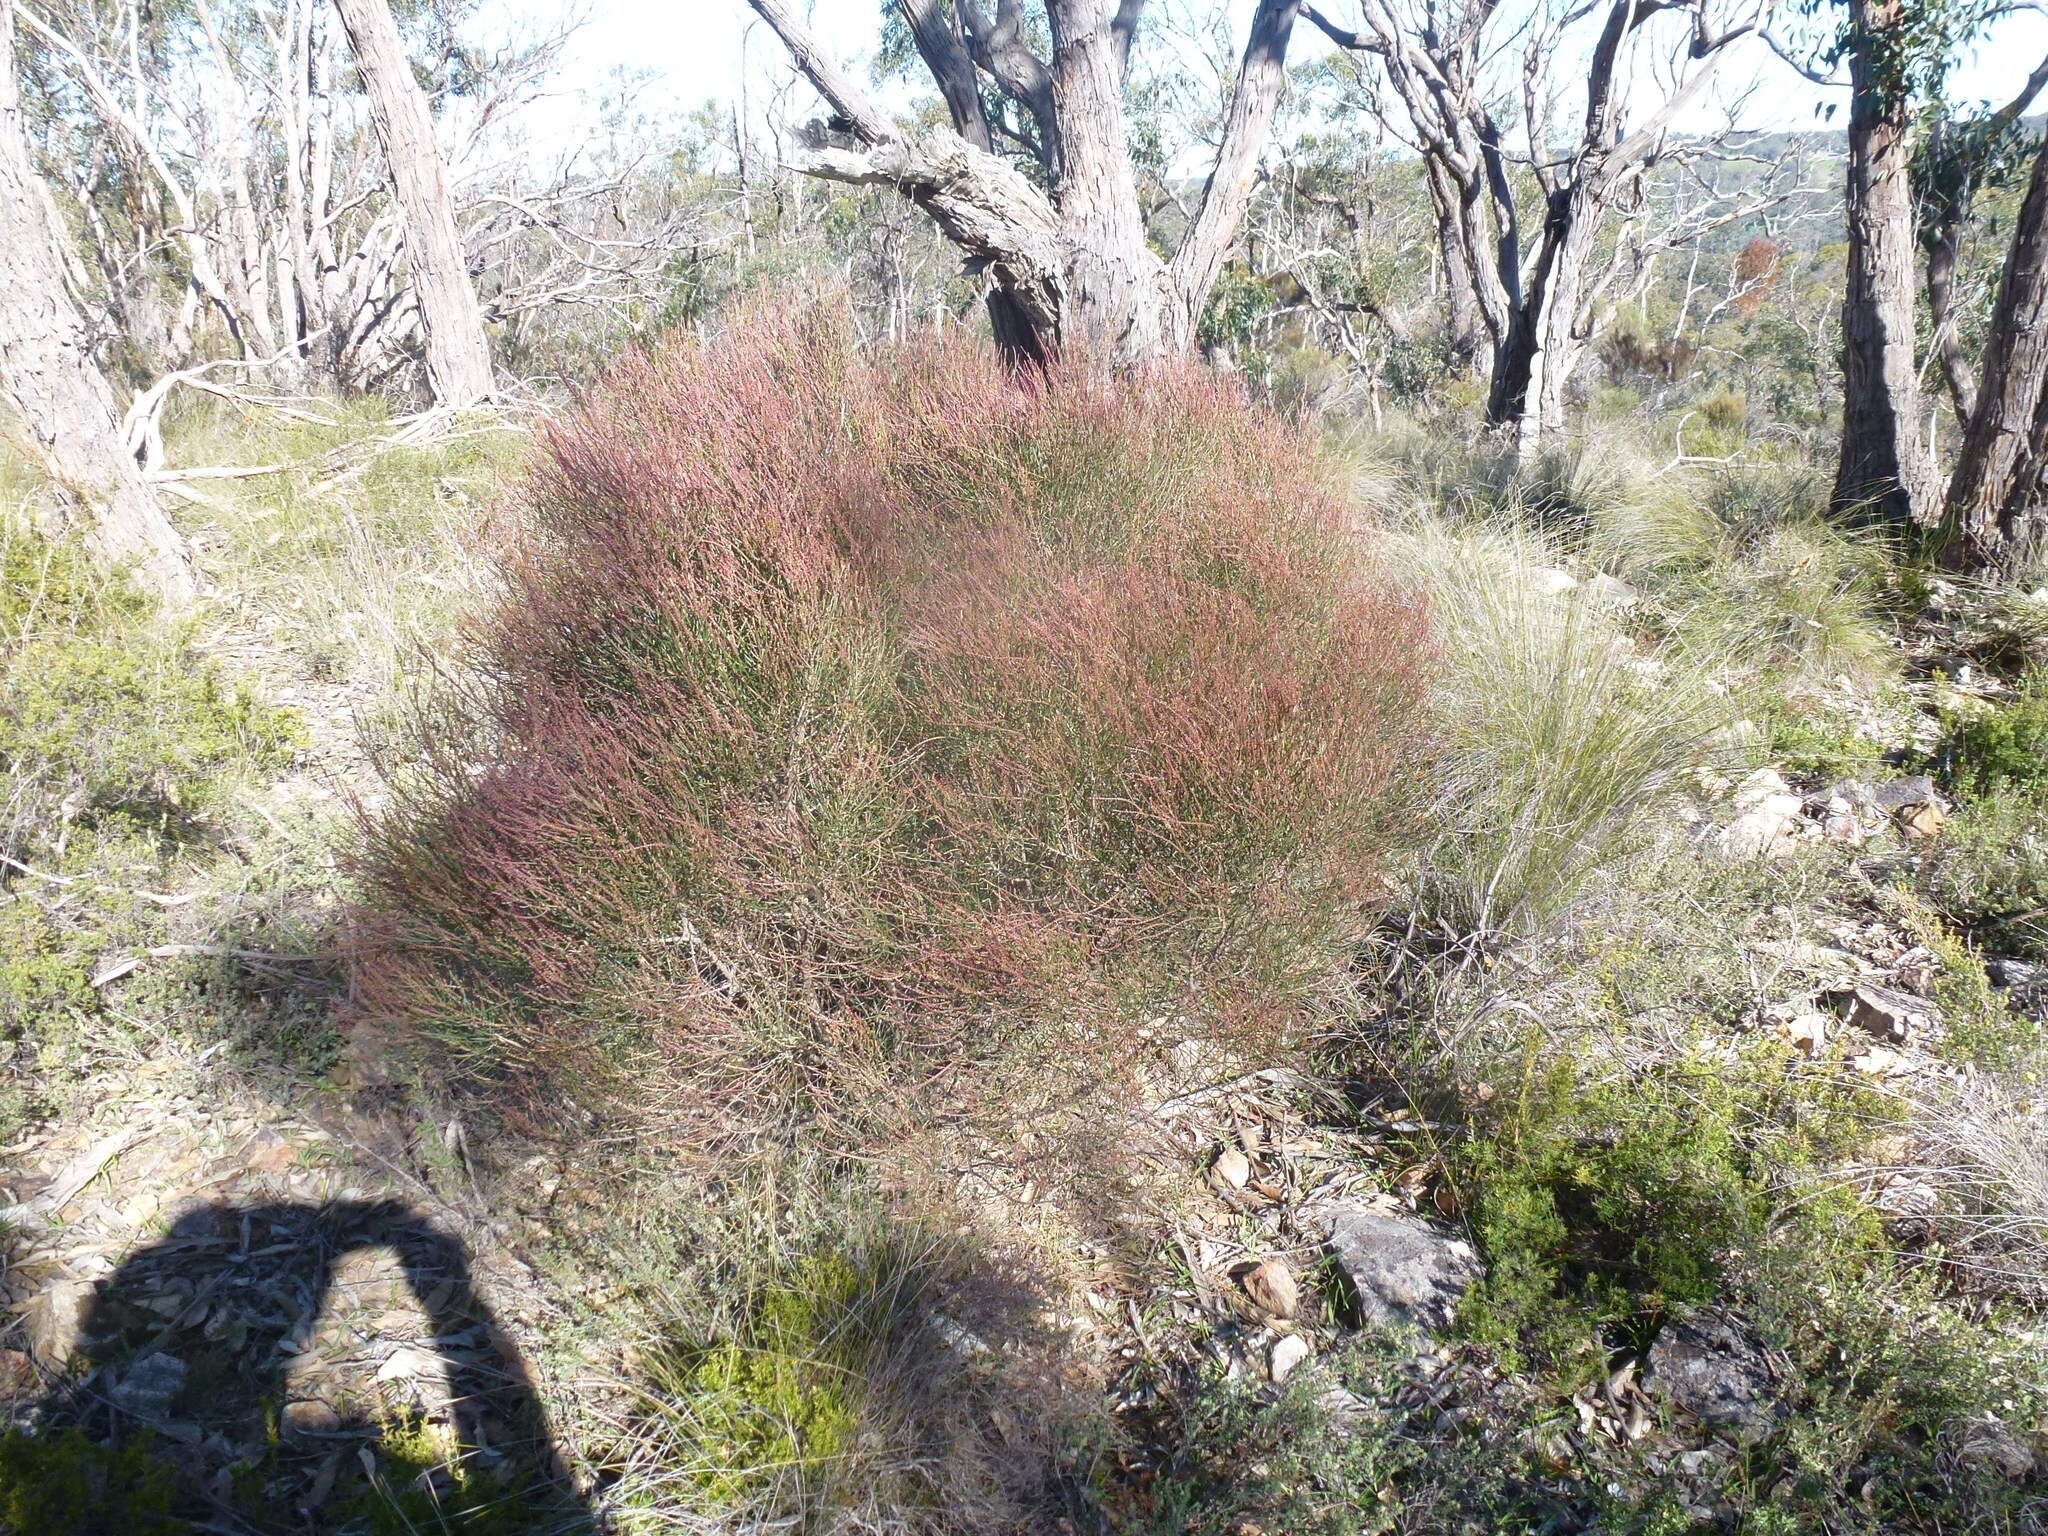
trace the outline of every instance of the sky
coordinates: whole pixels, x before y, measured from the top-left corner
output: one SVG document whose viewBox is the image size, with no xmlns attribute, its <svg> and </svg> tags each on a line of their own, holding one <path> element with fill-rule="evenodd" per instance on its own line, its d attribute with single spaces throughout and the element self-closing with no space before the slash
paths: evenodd
<svg viewBox="0 0 2048 1536">
<path fill-rule="evenodd" d="M 576 99 L 599 90 L 621 70 L 643 78 L 642 103 L 647 108 L 689 109 L 712 99 L 730 105 L 745 78 L 750 102 L 764 102 L 791 73 L 777 41 L 743 0 L 580 0 L 587 19 L 572 43 L 558 82 L 557 112 L 563 130 L 574 132 Z M 1743 92 L 1744 127 L 1780 129 L 1816 126 L 1823 103 L 1835 104 L 1837 125 L 1846 93 L 1812 86 L 1759 46 L 1742 50 L 1723 71 L 1723 95 Z M 2004 102 L 2048 51 L 2048 17 L 2029 12 L 2003 21 L 1969 53 L 1952 79 L 1958 100 Z M 810 0 L 812 27 L 857 78 L 866 81 L 882 0 Z M 1292 58 L 1299 62 L 1328 50 L 1322 35 L 1305 21 L 1297 25 Z M 502 0 L 507 12 L 531 16 L 560 11 L 537 0 Z M 1236 23 L 1234 36 L 1241 40 L 1256 0 L 1226 0 Z M 800 86 L 787 98 L 797 119 L 813 115 L 816 97 Z M 1323 11 L 1341 24 L 1355 8 L 1346 0 L 1324 0 Z"/>
</svg>

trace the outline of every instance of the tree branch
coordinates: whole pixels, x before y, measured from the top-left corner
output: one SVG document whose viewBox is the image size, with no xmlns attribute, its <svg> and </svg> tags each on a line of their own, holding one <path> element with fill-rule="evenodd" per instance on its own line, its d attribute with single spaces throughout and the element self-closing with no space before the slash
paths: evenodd
<svg viewBox="0 0 2048 1536">
<path fill-rule="evenodd" d="M 1261 0 L 1250 29 L 1216 161 L 1205 188 L 1199 212 L 1170 268 L 1179 301 L 1190 309 L 1206 296 L 1242 218 L 1285 79 L 1287 49 L 1301 0 Z M 1194 317 L 1190 312 L 1181 318 L 1190 326 Z"/>
<path fill-rule="evenodd" d="M 909 28 L 917 50 L 946 101 L 954 130 L 976 148 L 993 151 L 993 140 L 974 65 L 958 27 L 957 12 L 947 15 L 939 0 L 896 0 L 896 5 Z"/>
<path fill-rule="evenodd" d="M 899 139 L 894 126 L 823 49 L 810 29 L 798 18 L 788 0 L 748 0 L 752 7 L 781 39 L 797 67 L 846 123 L 850 131 L 870 145 L 881 145 Z"/>
</svg>

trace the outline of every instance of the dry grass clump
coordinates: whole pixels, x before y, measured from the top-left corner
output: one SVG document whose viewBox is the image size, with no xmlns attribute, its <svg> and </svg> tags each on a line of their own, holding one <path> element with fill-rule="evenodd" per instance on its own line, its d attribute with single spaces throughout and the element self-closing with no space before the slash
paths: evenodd
<svg viewBox="0 0 2048 1536">
<path fill-rule="evenodd" d="M 1995 1072 L 1973 1069 L 1921 1086 L 1913 1096 L 1915 1142 L 1923 1171 L 1932 1181 L 1939 1203 L 1933 1220 L 1956 1266 L 2037 1302 L 2048 1296 L 2048 1100 L 2037 1087 Z"/>
<path fill-rule="evenodd" d="M 1419 605 L 1385 585 L 1317 457 L 1293 430 L 1250 409 L 1228 382 L 1176 369 L 1106 386 L 1063 376 L 1024 385 L 966 344 L 861 355 L 842 327 L 811 316 L 746 325 L 714 346 L 642 355 L 543 439 L 498 607 L 478 636 L 477 683 L 425 726 L 367 856 L 369 938 L 356 981 L 365 1006 L 427 1032 L 474 1074 L 524 1085 L 532 1103 L 659 1083 L 771 1124 L 790 1111 L 834 1115 L 848 1083 L 951 1087 L 965 1063 L 1057 1033 L 1069 1061 L 1101 1061 L 1142 1011 L 1175 1010 L 1227 1030 L 1279 1026 L 1327 980 L 1370 921 L 1387 795 L 1417 698 L 1424 637 Z"/>
<path fill-rule="evenodd" d="M 1707 737 L 1727 716 L 1705 668 L 1667 666 L 1632 641 L 1622 614 L 1584 584 L 1561 588 L 1563 554 L 1549 537 L 1522 526 L 1482 527 L 1411 504 L 1398 534 L 1399 563 L 1429 596 L 1441 659 L 1432 711 L 1436 722 L 1429 806 L 1432 835 L 1408 877 L 1413 910 L 1441 937 L 1458 940 L 1532 937 L 1554 932 L 1664 830 L 1694 768 L 1714 755 Z"/>
</svg>

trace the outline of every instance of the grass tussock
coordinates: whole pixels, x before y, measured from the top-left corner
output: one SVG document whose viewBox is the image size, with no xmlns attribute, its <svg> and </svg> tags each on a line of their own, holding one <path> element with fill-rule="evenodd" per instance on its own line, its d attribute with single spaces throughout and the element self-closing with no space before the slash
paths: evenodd
<svg viewBox="0 0 2048 1536">
<path fill-rule="evenodd" d="M 932 1084 L 975 1057 L 1053 1029 L 1078 1058 L 1113 1047 L 1135 1015 L 1170 1010 L 1222 1030 L 1283 1027 L 1370 924 L 1392 777 L 1413 719 L 1424 638 L 1420 605 L 1392 590 L 1314 451 L 1292 430 L 1249 409 L 1229 383 L 1166 369 L 1114 388 L 1065 376 L 1021 383 L 969 346 L 916 346 L 863 356 L 842 328 L 807 317 L 751 324 L 707 351 L 684 347 L 635 359 L 575 414 L 546 429 L 458 727 L 433 725 L 371 844 L 363 1002 L 433 1036 L 470 1068 L 556 1095 L 655 1075 L 773 1117 L 853 1079 Z"/>
</svg>

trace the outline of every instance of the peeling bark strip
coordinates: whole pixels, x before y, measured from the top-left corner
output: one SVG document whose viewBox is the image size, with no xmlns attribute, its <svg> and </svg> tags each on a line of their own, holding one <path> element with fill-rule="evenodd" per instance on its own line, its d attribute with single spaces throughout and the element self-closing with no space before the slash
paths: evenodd
<svg viewBox="0 0 2048 1536">
<path fill-rule="evenodd" d="M 1834 507 L 1906 528 L 1928 516 L 1935 498 L 1934 469 L 1925 444 L 1915 353 L 1914 311 L 1916 244 L 1909 181 L 1909 101 L 1880 58 L 1887 38 L 1903 25 L 1901 0 L 1851 0 L 1850 43 L 1851 88 L 1847 201 L 1848 263 L 1843 309 L 1844 408 L 1840 460 L 1833 496 Z"/>
<path fill-rule="evenodd" d="M 334 0 L 363 79 L 405 226 L 407 253 L 426 343 L 428 371 L 436 403 L 460 408 L 488 398 L 495 390 L 488 346 L 455 220 L 445 165 L 435 138 L 426 100 L 415 81 L 386 0 Z"/>
<path fill-rule="evenodd" d="M 0 389 L 18 414 L 40 461 L 79 521 L 94 554 L 108 566 L 125 567 L 168 606 L 187 604 L 197 591 L 185 544 L 123 445 L 112 389 L 92 361 L 86 325 L 69 295 L 55 228 L 46 214 L 23 123 L 14 59 L 14 0 L 0 0 L 0 273 Z"/>
<path fill-rule="evenodd" d="M 1041 360 L 1059 350 L 1118 367 L 1186 349 L 1245 210 L 1285 77 L 1286 51 L 1301 0 L 1259 0 L 1215 163 L 1188 235 L 1169 263 L 1150 247 L 1132 168 L 1123 111 L 1123 79 L 1143 0 L 1121 0 L 1112 16 L 1102 0 L 1044 0 L 1052 47 L 1042 60 L 1025 41 L 1021 0 L 996 0 L 993 16 L 981 0 L 896 0 L 921 56 L 948 105 L 953 127 L 911 138 L 900 131 L 821 48 L 790 0 L 749 0 L 837 116 L 833 133 L 813 131 L 798 170 L 851 184 L 892 185 L 926 212 L 966 257 L 967 270 L 988 276 L 991 319 L 999 346 L 1010 356 Z M 984 85 L 1019 114 L 1020 127 L 1003 126 L 1004 136 L 1024 145 L 1048 173 L 1050 197 L 998 155 Z"/>
</svg>

